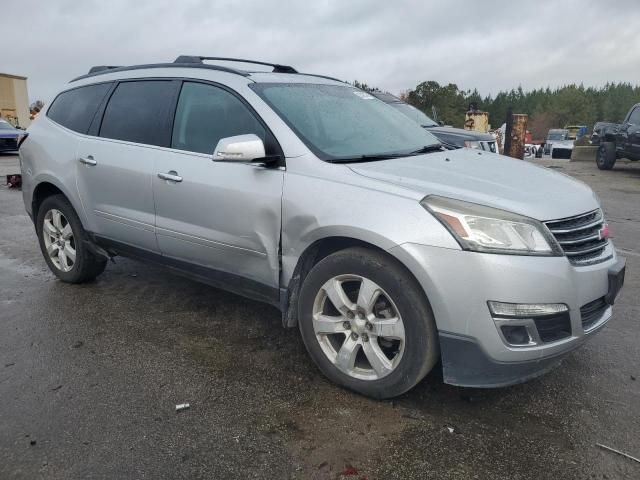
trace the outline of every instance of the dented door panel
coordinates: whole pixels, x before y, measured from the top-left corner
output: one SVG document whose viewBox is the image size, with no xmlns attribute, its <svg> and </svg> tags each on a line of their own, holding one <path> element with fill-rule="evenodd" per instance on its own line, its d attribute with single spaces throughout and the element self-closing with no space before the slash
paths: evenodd
<svg viewBox="0 0 640 480">
<path fill-rule="evenodd" d="M 278 287 L 279 277 L 279 248 L 283 170 L 266 168 L 256 165 L 213 162 L 210 155 L 176 151 L 173 155 L 156 163 L 157 172 L 175 172 L 183 179 L 179 183 L 154 176 L 153 186 L 156 208 L 156 230 L 159 248 L 163 255 L 209 268 L 242 276 L 271 287 Z"/>
</svg>

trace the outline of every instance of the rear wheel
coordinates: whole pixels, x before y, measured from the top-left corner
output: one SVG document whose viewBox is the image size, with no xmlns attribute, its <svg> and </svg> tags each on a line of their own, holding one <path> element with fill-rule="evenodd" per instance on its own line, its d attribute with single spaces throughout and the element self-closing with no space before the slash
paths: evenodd
<svg viewBox="0 0 640 480">
<path fill-rule="evenodd" d="M 368 396 L 379 398 L 390 398 L 406 392 L 418 383 L 432 368 L 439 357 L 437 331 L 431 310 L 418 284 L 400 264 L 382 253 L 363 248 L 351 248 L 330 255 L 318 263 L 307 276 L 302 286 L 299 304 L 299 324 L 303 340 L 311 356 L 322 372 L 334 382 Z"/>
<path fill-rule="evenodd" d="M 54 195 L 45 199 L 39 209 L 36 221 L 36 226 L 40 247 L 46 262 L 52 272 L 63 281 L 70 283 L 81 283 L 93 279 L 105 270 L 106 264 L 106 259 L 98 258 L 87 246 L 89 239 L 74 209 L 63 195 Z"/>
<path fill-rule="evenodd" d="M 616 157 L 615 142 L 604 142 L 599 145 L 596 157 L 596 163 L 598 168 L 602 170 L 609 170 L 613 168 L 616 161 Z"/>
</svg>

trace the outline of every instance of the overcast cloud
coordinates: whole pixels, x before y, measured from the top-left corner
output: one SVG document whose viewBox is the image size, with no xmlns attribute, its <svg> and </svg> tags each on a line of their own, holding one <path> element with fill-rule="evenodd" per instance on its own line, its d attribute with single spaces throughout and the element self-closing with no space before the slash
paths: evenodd
<svg viewBox="0 0 640 480">
<path fill-rule="evenodd" d="M 48 99 L 63 84 L 75 76 L 86 73 L 91 65 L 123 65 L 171 61 L 180 54 L 245 57 L 293 65 L 300 71 L 329 75 L 351 81 L 356 79 L 395 93 L 409 89 L 426 80 L 457 84 L 462 89 L 478 88 L 482 95 L 522 85 L 526 89 L 582 82 L 586 85 L 601 85 L 608 81 L 640 82 L 640 1 L 603 1 L 448 1 L 305 1 L 128 0 L 5 0 L 0 7 L 3 46 L 0 50 L 0 72 L 29 76 L 30 99 Z"/>
</svg>

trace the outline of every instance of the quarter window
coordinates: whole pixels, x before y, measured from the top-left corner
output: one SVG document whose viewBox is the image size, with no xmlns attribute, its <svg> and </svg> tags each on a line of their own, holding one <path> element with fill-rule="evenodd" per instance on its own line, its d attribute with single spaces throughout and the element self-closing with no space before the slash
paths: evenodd
<svg viewBox="0 0 640 480">
<path fill-rule="evenodd" d="M 177 82 L 167 81 L 128 81 L 119 84 L 110 99 L 105 110 L 100 130 L 100 137 L 108 138 L 165 147 L 169 146 L 170 136 L 170 124 L 169 115 Z"/>
<path fill-rule="evenodd" d="M 57 123 L 63 126 L 79 133 L 86 134 L 101 102 L 102 102 L 112 84 L 110 83 L 102 83 L 78 88 L 60 93 L 47 111 L 47 116 Z"/>
<path fill-rule="evenodd" d="M 171 146 L 176 149 L 209 154 L 213 153 L 220 139 L 243 134 L 255 134 L 265 142 L 266 133 L 265 129 L 247 107 L 237 97 L 223 89 L 210 85 L 191 82 L 184 82 L 176 111 Z"/>
</svg>

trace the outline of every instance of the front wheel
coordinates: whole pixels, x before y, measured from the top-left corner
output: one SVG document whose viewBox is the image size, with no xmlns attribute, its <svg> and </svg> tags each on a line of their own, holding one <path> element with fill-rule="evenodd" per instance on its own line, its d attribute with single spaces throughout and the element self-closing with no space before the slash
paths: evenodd
<svg viewBox="0 0 640 480">
<path fill-rule="evenodd" d="M 382 253 L 363 248 L 350 248 L 330 255 L 319 262 L 310 272 L 303 283 L 298 308 L 299 325 L 306 348 L 321 371 L 334 382 L 365 395 L 377 398 L 390 398 L 406 392 L 418 383 L 432 368 L 439 358 L 437 330 L 431 309 L 417 282 L 398 262 Z"/>
<path fill-rule="evenodd" d="M 616 160 L 616 150 L 614 142 L 602 142 L 598 148 L 596 157 L 596 161 L 597 167 L 601 170 L 609 170 L 613 168 L 615 164 Z"/>
</svg>

